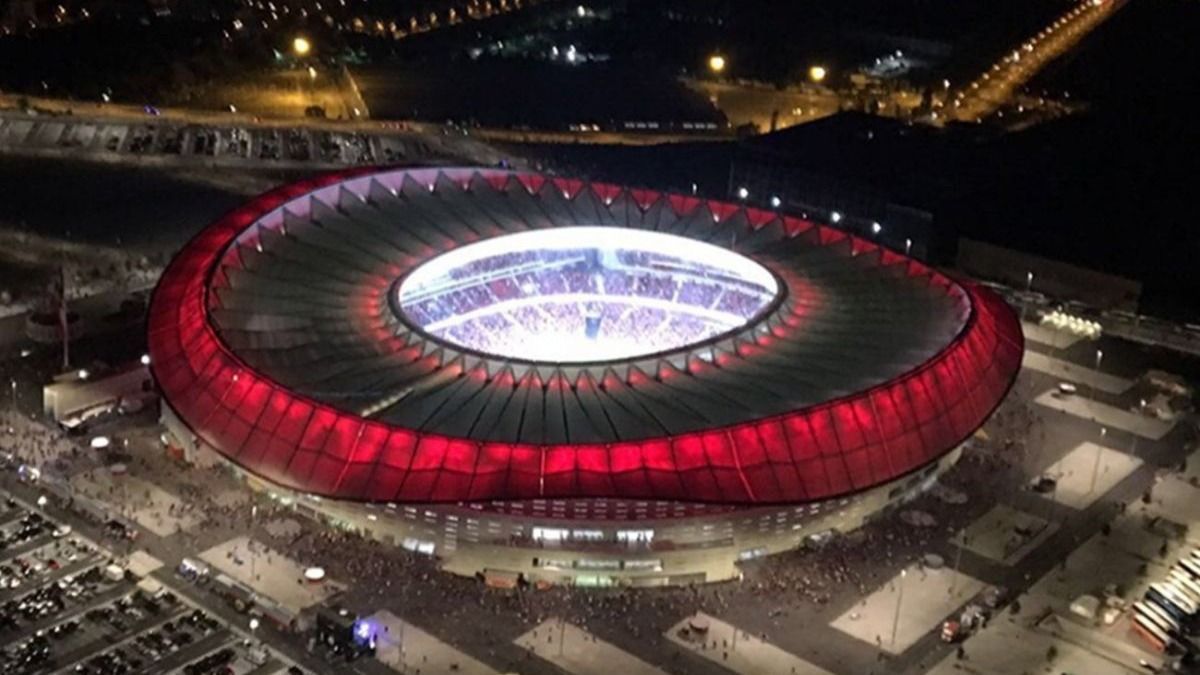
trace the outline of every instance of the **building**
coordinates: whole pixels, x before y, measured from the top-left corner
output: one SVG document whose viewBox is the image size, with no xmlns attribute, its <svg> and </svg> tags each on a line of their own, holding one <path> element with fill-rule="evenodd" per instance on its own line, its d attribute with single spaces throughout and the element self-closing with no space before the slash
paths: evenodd
<svg viewBox="0 0 1200 675">
<path fill-rule="evenodd" d="M 301 509 L 391 543 L 438 556 L 447 571 L 504 580 L 602 585 L 689 583 L 734 578 L 738 561 L 775 553 L 855 527 L 924 487 L 957 459 L 959 449 L 1004 398 L 1021 364 L 1022 336 L 1014 313 L 994 294 L 839 229 L 740 205 L 533 174 L 474 168 L 431 168 L 329 174 L 263 195 L 204 230 L 169 264 L 152 299 L 149 322 L 150 364 L 162 394 L 169 442 L 195 463 L 228 462 L 254 485 Z"/>
</svg>

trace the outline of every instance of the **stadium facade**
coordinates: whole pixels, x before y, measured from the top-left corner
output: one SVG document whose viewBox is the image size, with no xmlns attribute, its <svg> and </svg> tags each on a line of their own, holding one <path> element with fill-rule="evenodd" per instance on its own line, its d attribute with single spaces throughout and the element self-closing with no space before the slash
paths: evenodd
<svg viewBox="0 0 1200 675">
<path fill-rule="evenodd" d="M 482 167 L 353 171 L 322 176 L 263 194 L 201 232 L 169 265 L 153 296 L 149 322 L 151 367 L 163 395 L 168 444 L 192 463 L 222 462 L 281 501 L 390 543 L 438 556 L 449 571 L 511 584 L 518 576 L 545 583 L 656 585 L 720 580 L 737 576 L 737 563 L 852 529 L 925 488 L 956 460 L 964 443 L 1004 398 L 1018 371 L 1024 342 L 1013 311 L 989 291 L 837 229 L 743 205 Z"/>
</svg>

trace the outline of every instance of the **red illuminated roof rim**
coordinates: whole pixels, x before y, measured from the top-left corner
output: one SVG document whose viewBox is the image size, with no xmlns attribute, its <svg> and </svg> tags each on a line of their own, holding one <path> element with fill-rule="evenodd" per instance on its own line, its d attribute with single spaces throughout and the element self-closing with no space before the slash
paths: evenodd
<svg viewBox="0 0 1200 675">
<path fill-rule="evenodd" d="M 216 336 L 207 311 L 208 279 L 228 242 L 227 238 L 293 197 L 368 172 L 369 168 L 326 176 L 269 192 L 200 233 L 167 268 L 153 296 L 150 323 L 151 366 L 169 404 L 198 437 L 252 472 L 285 486 L 335 498 L 422 502 L 573 497 L 685 500 L 729 504 L 794 503 L 850 494 L 912 473 L 966 439 L 1005 397 L 1019 367 L 1023 341 L 1012 311 L 990 293 L 973 285 L 963 287 L 917 262 L 906 263 L 909 274 L 928 274 L 933 285 L 958 288 L 970 301 L 970 313 L 954 338 L 926 362 L 889 381 L 849 396 L 773 417 L 676 437 L 594 445 L 517 446 L 448 438 L 357 419 L 324 404 L 280 389 L 254 372 Z M 330 424 L 307 442 L 315 427 L 298 430 L 294 440 L 265 406 L 282 395 L 283 413 L 303 405 L 306 425 L 316 424 L 319 411 Z M 359 429 L 349 446 L 329 435 L 335 421 Z M 643 191 L 629 191 L 642 209 L 657 201 Z M 852 237 L 849 245 L 860 253 L 878 248 Z M 846 235 L 820 228 L 821 240 L 846 239 Z M 523 185 L 544 184 L 528 174 L 517 176 Z M 728 219 L 741 207 L 718 205 Z M 897 253 L 884 251 L 881 256 L 903 261 Z M 362 451 L 376 459 L 361 465 Z M 251 390 L 259 391 L 257 403 L 247 398 Z M 598 452 L 608 458 L 595 465 Z"/>
</svg>

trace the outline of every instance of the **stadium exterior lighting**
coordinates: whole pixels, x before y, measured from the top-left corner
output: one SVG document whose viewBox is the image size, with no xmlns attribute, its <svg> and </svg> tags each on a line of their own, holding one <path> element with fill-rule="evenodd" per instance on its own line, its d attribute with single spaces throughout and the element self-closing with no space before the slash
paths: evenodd
<svg viewBox="0 0 1200 675">
<path fill-rule="evenodd" d="M 905 255 L 908 256 L 911 252 L 912 242 L 911 238 L 905 238 Z"/>
<path fill-rule="evenodd" d="M 738 188 L 737 194 L 739 199 L 744 200 L 748 199 L 749 194 L 749 190 L 743 186 Z"/>
<path fill-rule="evenodd" d="M 309 55 L 312 49 L 312 44 L 309 39 L 303 36 L 296 36 L 292 42 L 292 49 L 295 55 L 301 57 Z"/>
<path fill-rule="evenodd" d="M 830 215 L 830 219 L 831 223 L 835 224 L 839 223 L 842 219 L 842 214 L 838 211 L 833 211 Z"/>
<path fill-rule="evenodd" d="M 794 506 L 844 498 L 875 512 L 896 501 L 895 488 L 921 467 L 950 470 L 964 434 L 980 426 L 1007 394 L 1021 366 L 1021 338 L 1016 312 L 985 287 L 959 283 L 931 268 L 918 275 L 895 274 L 884 257 L 859 255 L 861 242 L 827 226 L 828 208 L 783 224 L 774 212 L 742 214 L 735 181 L 725 202 L 483 167 L 412 167 L 319 176 L 256 199 L 211 225 L 166 267 L 150 305 L 148 343 L 163 400 L 178 414 L 166 418 L 165 446 L 195 437 L 223 461 L 261 479 L 259 489 L 283 504 L 278 492 L 361 527 L 382 510 L 427 504 L 430 536 L 404 542 L 422 554 L 445 556 L 460 574 L 480 573 L 492 546 L 434 533 L 460 518 L 459 501 L 576 500 L 587 507 L 567 526 L 546 528 L 545 517 L 495 509 L 505 546 L 524 558 L 516 573 L 537 574 L 545 539 L 569 552 L 670 538 L 673 528 L 717 523 L 705 544 L 759 530 L 744 514 L 770 507 L 781 549 L 794 544 L 793 524 L 808 523 Z M 346 285 L 337 274 L 343 247 L 320 246 L 323 255 L 290 256 L 295 236 L 269 237 L 264 248 L 284 261 L 297 293 L 315 300 L 288 308 L 287 317 L 319 327 L 330 317 L 325 297 L 345 298 L 340 333 L 310 332 L 321 346 L 285 362 L 286 343 L 277 345 L 269 365 L 246 359 L 234 330 L 266 336 L 277 328 L 197 301 L 236 260 L 224 253 L 278 224 L 278 210 L 336 204 L 347 196 L 376 199 L 432 245 L 415 257 L 402 242 L 385 242 L 346 261 L 370 273 Z M 859 349 L 860 341 L 831 341 L 795 320 L 793 296 L 855 334 L 879 335 L 885 349 Z M 674 575 L 735 564 L 740 548 L 721 546 L 629 572 Z M 286 383 L 332 358 L 355 366 L 320 383 L 318 398 Z M 238 290 L 247 307 L 275 311 L 266 289 L 273 277 L 249 275 Z M 875 301 L 876 279 L 922 313 L 904 318 Z M 882 394 L 901 412 L 886 430 L 860 416 Z M 847 364 L 828 379 L 809 377 L 809 359 L 787 358 L 798 352 Z M 396 368 L 392 348 L 402 344 L 419 354 L 443 354 L 411 369 Z M 367 324 L 356 300 L 368 293 L 389 305 Z M 641 525 L 617 515 L 645 499 L 658 501 Z M 568 217 L 574 201 L 603 217 L 604 225 L 584 225 Z M 363 381 L 361 373 L 386 369 L 396 376 L 385 390 Z M 340 217 L 337 237 L 353 237 L 371 222 Z M 299 466 L 320 432 L 323 464 Z M 423 285 L 418 277 L 440 269 L 445 276 Z M 655 214 L 657 229 L 645 229 L 641 212 Z M 767 205 L 773 192 L 760 187 L 753 196 Z M 864 232 L 871 218 L 847 220 Z M 213 356 L 202 364 L 192 357 L 199 349 Z M 614 584 L 633 575 L 611 569 Z M 231 394 L 233 372 L 246 384 Z M 697 502 L 681 513 L 669 502 Z M 904 443 L 905 452 L 890 451 L 892 438 Z M 558 534 L 527 537 L 534 527 Z M 940 403 L 920 394 L 938 390 Z M 436 197 L 420 187 L 437 183 Z M 253 416 L 254 426 L 232 423 Z"/>
<path fill-rule="evenodd" d="M 719 74 L 723 73 L 727 65 L 726 58 L 718 53 L 710 56 L 708 60 L 708 66 L 710 71 L 714 74 Z"/>
<path fill-rule="evenodd" d="M 873 221 L 871 225 L 871 229 L 873 234 L 877 235 L 881 233 L 882 229 L 882 225 L 877 221 Z"/>
<path fill-rule="evenodd" d="M 809 68 L 808 75 L 810 80 L 815 83 L 821 83 L 826 79 L 828 72 L 825 67 L 819 65 L 815 65 Z"/>
<path fill-rule="evenodd" d="M 771 206 L 774 208 L 779 208 L 781 205 L 781 199 L 777 196 L 772 196 L 770 200 Z"/>
<path fill-rule="evenodd" d="M 146 366 L 150 365 L 151 360 L 149 354 L 144 354 L 140 357 L 139 361 L 141 365 Z"/>
</svg>

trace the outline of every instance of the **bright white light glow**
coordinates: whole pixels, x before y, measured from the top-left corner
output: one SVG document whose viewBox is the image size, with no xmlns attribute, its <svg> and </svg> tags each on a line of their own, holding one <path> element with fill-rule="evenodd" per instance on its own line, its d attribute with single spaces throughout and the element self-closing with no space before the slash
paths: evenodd
<svg viewBox="0 0 1200 675">
<path fill-rule="evenodd" d="M 589 226 L 534 230 L 490 239 L 443 254 L 418 267 L 400 283 L 397 300 L 402 315 L 427 333 L 459 347 L 504 358 L 557 363 L 613 360 L 679 349 L 746 325 L 766 310 L 780 290 L 773 274 L 753 260 L 712 244 L 655 231 Z"/>
</svg>

